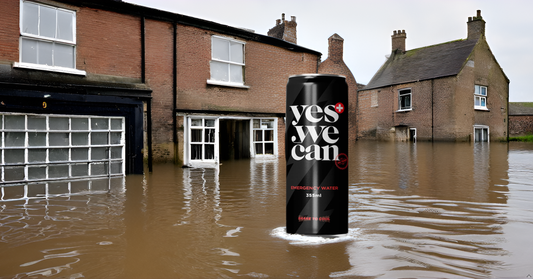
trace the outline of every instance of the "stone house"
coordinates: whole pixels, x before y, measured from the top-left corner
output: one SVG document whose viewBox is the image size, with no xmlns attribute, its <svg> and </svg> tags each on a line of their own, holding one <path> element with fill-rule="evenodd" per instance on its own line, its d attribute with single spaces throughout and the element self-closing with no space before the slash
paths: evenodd
<svg viewBox="0 0 533 279">
<path fill-rule="evenodd" d="M 397 140 L 458 141 L 483 141 L 506 140 L 508 136 L 508 115 L 509 81 L 490 49 L 485 37 L 485 23 L 479 10 L 476 16 L 469 18 L 467 24 L 468 38 L 406 51 L 406 32 L 402 30 L 394 31 L 392 37 L 392 51 L 389 58 L 364 88 L 358 92 L 357 109 L 357 139 Z"/>
<path fill-rule="evenodd" d="M 269 36 L 258 34 L 251 30 L 233 27 L 205 20 L 119 1 L 51 0 L 5 0 L 0 11 L 0 87 L 1 183 L 37 181 L 144 173 L 144 160 L 174 162 L 181 166 L 214 165 L 225 159 L 258 157 L 267 158 L 284 154 L 285 88 L 290 75 L 319 72 L 321 53 L 296 44 L 296 17 L 278 19 Z"/>
</svg>

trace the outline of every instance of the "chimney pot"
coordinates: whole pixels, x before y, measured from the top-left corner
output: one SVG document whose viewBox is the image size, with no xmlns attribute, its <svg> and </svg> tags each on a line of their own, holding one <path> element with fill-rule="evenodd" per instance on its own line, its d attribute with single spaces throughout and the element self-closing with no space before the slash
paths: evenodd
<svg viewBox="0 0 533 279">
<path fill-rule="evenodd" d="M 399 51 L 405 52 L 406 48 L 406 34 L 405 30 L 395 30 L 393 31 L 392 40 L 392 51 L 401 50 Z"/>
<path fill-rule="evenodd" d="M 467 39 L 470 40 L 477 40 L 481 37 L 485 37 L 485 22 L 482 17 L 481 14 L 481 10 L 477 10 L 477 16 L 475 17 L 470 17 L 468 18 L 467 27 L 468 32 Z"/>
<path fill-rule="evenodd" d="M 281 19 L 276 19 L 276 25 L 267 32 L 268 36 L 284 40 L 285 41 L 297 44 L 297 31 L 296 29 L 297 25 L 295 16 L 291 16 L 291 21 L 285 21 L 285 13 L 282 13 Z"/>
</svg>

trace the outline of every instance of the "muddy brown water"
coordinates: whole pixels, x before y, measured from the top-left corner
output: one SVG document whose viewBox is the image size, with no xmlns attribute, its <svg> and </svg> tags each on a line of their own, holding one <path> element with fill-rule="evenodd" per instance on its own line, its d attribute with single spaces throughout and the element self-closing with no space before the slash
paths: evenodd
<svg viewBox="0 0 533 279">
<path fill-rule="evenodd" d="M 184 169 L 168 164 L 154 165 L 153 173 L 128 176 L 112 183 L 110 191 L 90 191 L 73 194 L 0 202 L 0 278 L 329 278 L 469 277 L 474 278 L 533 277 L 533 144 L 506 143 L 392 143 L 356 142 L 350 152 L 349 219 L 350 235 L 340 239 L 323 239 L 288 236 L 282 232 L 285 222 L 285 160 L 248 160 L 226 161 L 217 169 Z"/>
</svg>

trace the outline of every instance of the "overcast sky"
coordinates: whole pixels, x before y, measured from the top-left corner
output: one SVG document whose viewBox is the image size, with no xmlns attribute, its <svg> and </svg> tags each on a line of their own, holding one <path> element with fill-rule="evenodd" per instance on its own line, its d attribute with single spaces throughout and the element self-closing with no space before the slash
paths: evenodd
<svg viewBox="0 0 533 279">
<path fill-rule="evenodd" d="M 344 60 L 359 83 L 367 84 L 391 51 L 391 37 L 393 30 L 405 30 L 407 34 L 406 46 L 407 50 L 440 43 L 467 38 L 467 17 L 476 16 L 476 10 L 481 10 L 482 16 L 486 23 L 486 37 L 489 45 L 498 62 L 510 80 L 510 102 L 533 102 L 533 89 L 528 84 L 533 78 L 533 1 L 527 0 L 448 0 L 444 1 L 428 0 L 381 0 L 377 1 L 347 0 L 297 0 L 229 0 L 225 1 L 217 0 L 123 0 L 131 3 L 186 15 L 236 27 L 251 29 L 257 33 L 266 35 L 267 31 L 275 25 L 276 19 L 280 19 L 283 12 L 290 21 L 291 16 L 296 16 L 297 28 L 297 40 L 299 45 L 322 53 L 322 61 L 327 58 L 328 38 L 335 33 L 344 38 Z"/>
</svg>

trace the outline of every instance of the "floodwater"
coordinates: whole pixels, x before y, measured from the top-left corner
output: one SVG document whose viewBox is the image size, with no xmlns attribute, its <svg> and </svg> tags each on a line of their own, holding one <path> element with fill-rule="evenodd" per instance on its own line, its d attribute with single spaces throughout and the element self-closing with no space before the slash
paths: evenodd
<svg viewBox="0 0 533 279">
<path fill-rule="evenodd" d="M 4 188 L 3 198 L 16 197 L 11 201 L 0 201 L 0 278 L 316 278 L 332 278 L 467 277 L 476 278 L 527 277 L 533 275 L 533 143 L 394 143 L 356 142 L 350 151 L 349 214 L 349 234 L 338 238 L 304 237 L 285 234 L 285 160 L 244 160 L 223 162 L 219 169 L 184 169 L 171 165 L 154 165 L 154 172 L 110 181 L 108 192 L 96 187 L 82 191 L 69 187 L 70 194 L 59 194 L 59 186 L 50 185 L 50 193 L 57 193 L 44 198 L 17 198 L 17 190 Z"/>
</svg>

